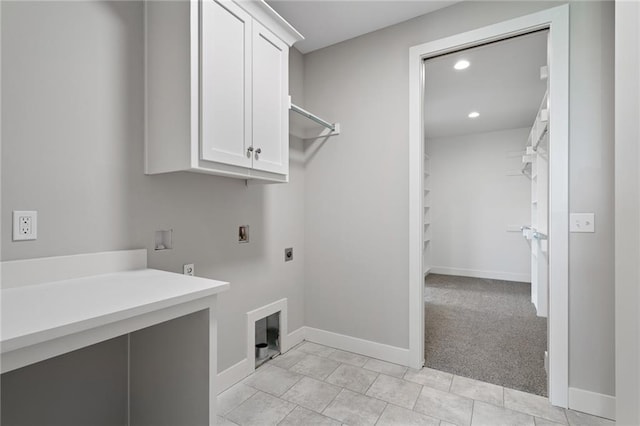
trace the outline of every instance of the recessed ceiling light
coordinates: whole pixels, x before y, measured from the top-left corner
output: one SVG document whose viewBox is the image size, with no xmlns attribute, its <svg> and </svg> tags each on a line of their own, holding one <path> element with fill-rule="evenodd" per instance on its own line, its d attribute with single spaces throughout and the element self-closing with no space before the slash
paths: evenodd
<svg viewBox="0 0 640 426">
<path fill-rule="evenodd" d="M 480 114 L 477 112 L 475 111 L 468 114 L 469 119 L 470 118 L 475 118 L 479 117 Z"/>
<path fill-rule="evenodd" d="M 469 67 L 470 66 L 470 62 L 466 60 L 460 60 L 455 63 L 454 68 L 457 70 L 463 70 Z"/>
</svg>

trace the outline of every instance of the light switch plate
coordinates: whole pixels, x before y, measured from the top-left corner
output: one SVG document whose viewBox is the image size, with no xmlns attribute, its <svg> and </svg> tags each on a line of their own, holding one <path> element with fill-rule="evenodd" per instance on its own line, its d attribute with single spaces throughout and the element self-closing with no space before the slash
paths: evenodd
<svg viewBox="0 0 640 426">
<path fill-rule="evenodd" d="M 13 241 L 36 240 L 37 238 L 37 211 L 13 211 Z"/>
<path fill-rule="evenodd" d="M 595 233 L 595 213 L 570 213 L 570 232 L 579 233 Z"/>
</svg>

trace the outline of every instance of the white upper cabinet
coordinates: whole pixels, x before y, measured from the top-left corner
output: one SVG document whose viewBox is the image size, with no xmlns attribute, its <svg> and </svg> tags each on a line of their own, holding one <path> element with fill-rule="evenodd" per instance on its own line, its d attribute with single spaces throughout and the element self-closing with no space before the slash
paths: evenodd
<svg viewBox="0 0 640 426">
<path fill-rule="evenodd" d="M 286 182 L 288 178 L 289 149 L 288 142 L 288 49 L 301 36 L 266 4 L 261 1 L 204 0 L 187 2 L 165 2 L 149 1 L 145 2 L 146 62 L 146 125 L 145 146 L 147 175 L 184 170 L 242 178 Z"/>
<path fill-rule="evenodd" d="M 247 155 L 247 150 L 251 145 L 251 119 L 247 117 L 248 107 L 251 103 L 251 80 L 252 76 L 251 57 L 252 18 L 238 6 L 231 2 L 205 1 L 202 5 L 201 69 L 202 129 L 201 138 L 202 142 L 201 159 L 245 167 L 251 167 L 251 157 Z"/>
<path fill-rule="evenodd" d="M 253 64 L 252 87 L 253 98 L 252 109 L 254 159 L 252 167 L 268 172 L 288 174 L 288 145 L 280 142 L 288 137 L 289 132 L 288 113 L 288 46 L 265 28 L 254 21 L 252 38 L 253 44 Z"/>
</svg>

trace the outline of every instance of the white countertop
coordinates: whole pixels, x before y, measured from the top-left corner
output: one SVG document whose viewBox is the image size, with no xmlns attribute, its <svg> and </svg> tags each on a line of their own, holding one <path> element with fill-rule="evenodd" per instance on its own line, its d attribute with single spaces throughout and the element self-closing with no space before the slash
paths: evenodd
<svg viewBox="0 0 640 426">
<path fill-rule="evenodd" d="M 114 273 L 6 289 L 1 289 L 1 323 L 0 350 L 4 353 L 143 314 L 216 294 L 229 288 L 229 283 L 225 282 L 150 269 Z"/>
</svg>

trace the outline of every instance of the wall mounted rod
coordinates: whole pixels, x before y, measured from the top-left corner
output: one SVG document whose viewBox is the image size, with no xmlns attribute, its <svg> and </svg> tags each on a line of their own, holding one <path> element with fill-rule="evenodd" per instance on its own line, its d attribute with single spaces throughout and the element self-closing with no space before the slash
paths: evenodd
<svg viewBox="0 0 640 426">
<path fill-rule="evenodd" d="M 309 119 L 331 130 L 332 132 L 336 130 L 335 124 L 330 123 L 315 115 L 292 103 L 290 105 L 291 110 L 299 114 L 304 116 Z"/>
</svg>

